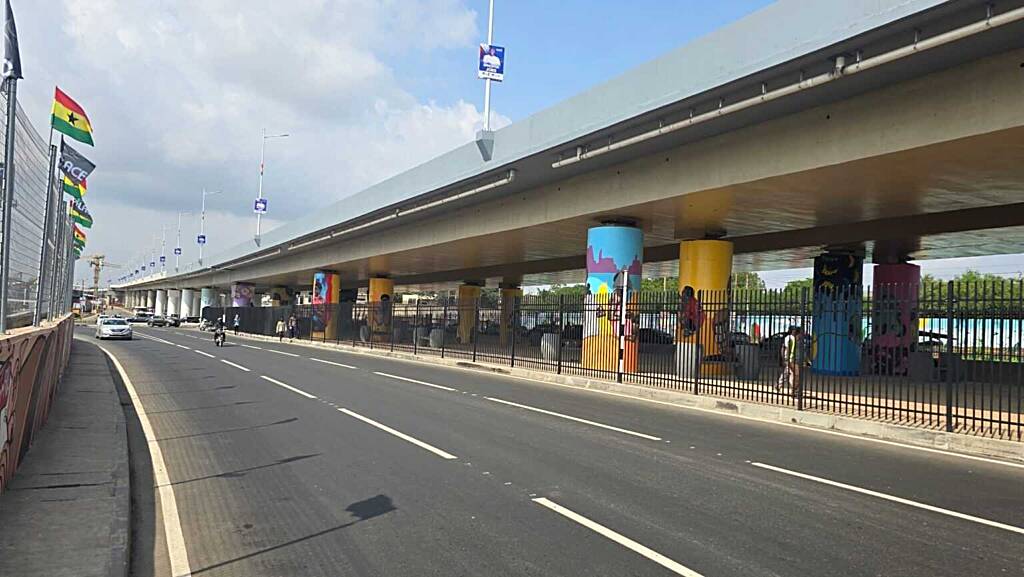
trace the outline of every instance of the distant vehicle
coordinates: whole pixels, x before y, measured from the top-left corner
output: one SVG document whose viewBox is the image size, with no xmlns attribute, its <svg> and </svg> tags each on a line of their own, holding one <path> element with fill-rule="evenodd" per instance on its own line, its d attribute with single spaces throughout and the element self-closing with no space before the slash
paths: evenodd
<svg viewBox="0 0 1024 577">
<path fill-rule="evenodd" d="M 180 327 L 181 323 L 181 318 L 177 314 L 173 314 L 166 317 L 168 327 L 169 326 L 176 327 Z"/>
<path fill-rule="evenodd" d="M 136 312 L 134 316 L 127 320 L 130 322 L 135 323 L 144 323 L 148 322 L 152 315 L 147 312 Z"/>
<path fill-rule="evenodd" d="M 162 315 L 153 315 L 147 320 L 147 325 L 153 327 L 164 327 L 168 326 L 168 319 Z"/>
<path fill-rule="evenodd" d="M 641 328 L 636 331 L 637 341 L 641 344 L 671 345 L 674 341 L 674 336 L 667 332 L 659 329 L 649 328 Z"/>
<path fill-rule="evenodd" d="M 110 317 L 98 322 L 96 329 L 95 338 L 100 339 L 107 339 L 111 338 L 131 340 L 133 338 L 131 326 L 126 319 Z"/>
<path fill-rule="evenodd" d="M 109 318 L 113 318 L 108 315 L 102 314 L 101 314 L 97 316 L 97 323 L 96 321 L 97 326 L 101 325 L 103 321 Z"/>
</svg>

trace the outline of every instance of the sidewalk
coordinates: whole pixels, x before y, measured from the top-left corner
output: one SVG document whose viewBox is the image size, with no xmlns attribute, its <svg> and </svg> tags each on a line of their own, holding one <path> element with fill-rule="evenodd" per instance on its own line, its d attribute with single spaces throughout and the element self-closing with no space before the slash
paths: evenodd
<svg viewBox="0 0 1024 577">
<path fill-rule="evenodd" d="M 127 575 L 130 520 L 129 463 L 125 418 L 105 354 L 91 343 L 74 340 L 69 366 L 60 384 L 48 423 L 42 428 L 6 491 L 0 497 L 0 575 L 57 577 L 114 576 Z"/>
</svg>

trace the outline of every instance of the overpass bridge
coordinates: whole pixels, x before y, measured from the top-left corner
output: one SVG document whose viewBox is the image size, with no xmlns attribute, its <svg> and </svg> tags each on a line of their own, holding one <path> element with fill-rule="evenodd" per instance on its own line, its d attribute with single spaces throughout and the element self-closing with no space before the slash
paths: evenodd
<svg viewBox="0 0 1024 577">
<path fill-rule="evenodd" d="M 754 270 L 846 262 L 845 279 L 859 279 L 864 260 L 876 264 L 876 282 L 914 282 L 920 272 L 908 260 L 1024 252 L 1024 41 L 1024 1 L 927 0 L 820 2 L 785 0 L 493 134 L 492 156 L 484 161 L 477 143 L 468 144 L 263 235 L 261 244 L 245 243 L 168 273 L 133 279 L 117 287 L 132 305 L 148 304 L 169 312 L 189 312 L 208 305 L 250 304 L 253 293 L 270 292 L 282 304 L 319 283 L 321 303 L 340 298 L 337 290 L 369 287 L 371 301 L 395 290 L 435 290 L 460 285 L 460 296 L 479 294 L 479 287 L 501 285 L 514 296 L 521 285 L 587 281 L 594 292 L 609 284 L 608 272 L 628 268 L 631 276 L 680 275 L 680 283 L 701 290 L 724 290 L 732 270 Z"/>
</svg>

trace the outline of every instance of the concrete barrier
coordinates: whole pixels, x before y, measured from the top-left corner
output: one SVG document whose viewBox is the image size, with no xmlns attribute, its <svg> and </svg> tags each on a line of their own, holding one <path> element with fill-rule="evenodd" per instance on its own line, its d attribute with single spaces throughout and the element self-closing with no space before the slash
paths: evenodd
<svg viewBox="0 0 1024 577">
<path fill-rule="evenodd" d="M 68 362 L 74 323 L 69 315 L 53 323 L 45 323 L 41 326 L 16 329 L 0 337 L 0 493 L 4 490 L 31 444 L 36 433 L 47 421 L 58 383 Z"/>
</svg>

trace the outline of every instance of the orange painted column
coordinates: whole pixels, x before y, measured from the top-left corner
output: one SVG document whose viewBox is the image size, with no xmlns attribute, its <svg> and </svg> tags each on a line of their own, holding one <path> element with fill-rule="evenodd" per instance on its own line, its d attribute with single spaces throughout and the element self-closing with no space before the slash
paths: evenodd
<svg viewBox="0 0 1024 577">
<path fill-rule="evenodd" d="M 394 295 L 394 280 L 387 278 L 371 278 L 369 284 L 369 295 L 368 323 L 371 337 L 375 342 L 390 342 L 390 329 L 393 299 Z"/>
<path fill-rule="evenodd" d="M 477 303 L 482 291 L 480 286 L 472 284 L 464 284 L 459 286 L 457 306 L 458 312 L 458 342 L 462 344 L 467 344 L 472 342 L 473 334 L 473 329 L 476 323 Z"/>
</svg>

